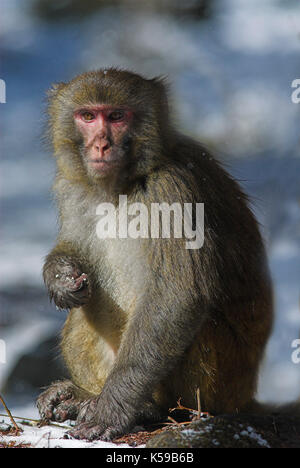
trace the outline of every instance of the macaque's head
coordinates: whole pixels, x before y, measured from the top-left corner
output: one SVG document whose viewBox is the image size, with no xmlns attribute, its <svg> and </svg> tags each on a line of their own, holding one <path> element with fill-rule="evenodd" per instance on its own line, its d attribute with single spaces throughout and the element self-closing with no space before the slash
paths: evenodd
<svg viewBox="0 0 300 468">
<path fill-rule="evenodd" d="M 67 176 L 74 178 L 87 177 L 96 183 L 99 179 L 120 178 L 131 179 L 145 174 L 162 160 L 163 149 L 166 144 L 168 131 L 168 108 L 165 87 L 160 79 L 147 80 L 133 73 L 112 69 L 83 73 L 68 83 L 61 83 L 53 86 L 49 93 L 50 99 L 49 111 L 50 117 L 50 127 L 55 153 L 58 158 L 58 167 Z"/>
</svg>

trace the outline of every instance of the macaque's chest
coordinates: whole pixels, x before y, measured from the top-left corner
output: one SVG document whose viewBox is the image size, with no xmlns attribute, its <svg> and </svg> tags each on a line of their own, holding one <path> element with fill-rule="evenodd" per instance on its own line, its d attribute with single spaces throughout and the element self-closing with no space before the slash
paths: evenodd
<svg viewBox="0 0 300 468">
<path fill-rule="evenodd" d="M 103 221 L 103 209 L 99 210 L 100 200 L 90 200 L 88 204 L 85 198 L 75 200 L 69 199 L 65 201 L 66 205 L 63 212 L 67 214 L 63 219 L 61 235 L 64 239 L 71 241 L 78 249 L 78 253 L 87 259 L 87 269 L 92 270 L 100 290 L 95 294 L 104 297 L 109 301 L 122 309 L 125 313 L 129 313 L 143 295 L 149 280 L 148 276 L 151 272 L 143 248 L 143 241 L 139 239 L 132 239 L 128 237 L 120 238 L 119 229 L 113 230 L 114 215 L 118 221 L 118 206 L 111 218 L 105 217 L 107 227 Z M 84 273 L 89 274 L 89 270 Z"/>
</svg>

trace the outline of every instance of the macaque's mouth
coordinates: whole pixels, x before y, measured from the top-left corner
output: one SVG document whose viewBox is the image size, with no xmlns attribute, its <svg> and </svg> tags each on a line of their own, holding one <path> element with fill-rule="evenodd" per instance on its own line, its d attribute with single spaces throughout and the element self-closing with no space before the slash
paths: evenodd
<svg viewBox="0 0 300 468">
<path fill-rule="evenodd" d="M 89 161 L 89 165 L 99 172 L 102 171 L 106 171 L 111 169 L 111 168 L 119 165 L 119 161 L 117 160 L 111 160 L 111 161 L 96 159 L 98 160 L 95 160 Z"/>
</svg>

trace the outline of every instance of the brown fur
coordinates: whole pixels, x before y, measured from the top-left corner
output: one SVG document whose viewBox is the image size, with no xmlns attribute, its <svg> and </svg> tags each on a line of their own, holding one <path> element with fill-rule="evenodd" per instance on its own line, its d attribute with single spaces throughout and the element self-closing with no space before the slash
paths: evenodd
<svg viewBox="0 0 300 468">
<path fill-rule="evenodd" d="M 62 351 L 74 385 L 72 398 L 76 400 L 76 387 L 84 389 L 92 399 L 82 404 L 73 436 L 83 438 L 110 438 L 123 433 L 145 418 L 154 419 L 182 398 L 182 404 L 196 406 L 196 389 L 200 388 L 202 410 L 215 414 L 242 410 L 250 405 L 255 394 L 258 370 L 272 325 L 272 292 L 264 248 L 257 223 L 249 207 L 247 198 L 238 185 L 202 145 L 185 137 L 173 129 L 168 117 L 167 93 L 161 80 L 147 80 L 129 72 L 110 69 L 105 74 L 103 70 L 83 74 L 66 84 L 59 84 L 50 94 L 50 131 L 57 160 L 57 175 L 54 187 L 60 214 L 60 231 L 57 245 L 47 258 L 44 269 L 44 277 L 51 296 L 59 306 L 71 308 L 62 335 Z M 118 203 L 118 194 L 127 194 L 129 203 L 142 201 L 149 207 L 151 203 L 205 203 L 205 240 L 202 249 L 186 250 L 185 239 L 108 239 L 100 241 L 96 236 L 96 206 L 102 202 Z M 80 147 L 82 143 L 73 121 L 73 110 L 92 103 L 125 104 L 134 110 L 135 120 L 130 135 L 131 143 L 125 172 L 104 180 L 87 177 L 81 158 Z M 65 291 L 55 278 L 57 272 L 66 271 L 71 263 L 69 270 L 87 274 L 89 280 L 80 291 Z M 42 415 L 53 409 L 52 418 L 62 419 L 57 401 L 57 388 L 54 393 L 51 388 L 39 398 L 39 407 Z"/>
</svg>

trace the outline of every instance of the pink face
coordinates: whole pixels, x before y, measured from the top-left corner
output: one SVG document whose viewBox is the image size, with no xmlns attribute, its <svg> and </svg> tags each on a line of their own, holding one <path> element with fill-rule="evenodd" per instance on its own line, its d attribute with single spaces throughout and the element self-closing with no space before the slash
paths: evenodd
<svg viewBox="0 0 300 468">
<path fill-rule="evenodd" d="M 102 176 L 106 176 L 123 163 L 125 153 L 124 142 L 129 133 L 130 128 L 133 116 L 133 112 L 130 110 L 108 105 L 98 105 L 94 106 L 88 106 L 78 110 L 74 113 L 74 118 L 77 128 L 82 135 L 84 143 L 85 163 L 88 167 L 89 172 Z"/>
</svg>

